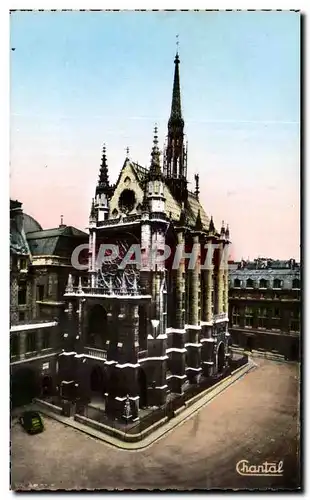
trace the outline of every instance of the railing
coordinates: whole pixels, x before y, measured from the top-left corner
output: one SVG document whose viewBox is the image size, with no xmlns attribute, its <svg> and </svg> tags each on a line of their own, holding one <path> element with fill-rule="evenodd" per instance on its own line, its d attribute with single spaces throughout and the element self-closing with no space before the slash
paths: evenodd
<svg viewBox="0 0 310 500">
<path fill-rule="evenodd" d="M 215 321 L 220 320 L 224 320 L 228 318 L 228 315 L 225 313 L 220 313 L 215 315 L 214 314 L 214 319 Z"/>
<path fill-rule="evenodd" d="M 140 220 L 141 216 L 138 214 L 133 214 L 128 216 L 109 219 L 104 221 L 98 221 L 97 223 L 97 227 L 102 227 L 120 224 L 126 223 L 126 224 Z"/>
<path fill-rule="evenodd" d="M 101 359 L 107 359 L 107 353 L 105 350 L 101 350 L 101 349 L 85 347 L 85 353 L 93 357 L 95 357 Z"/>
<path fill-rule="evenodd" d="M 145 288 L 139 287 L 138 286 L 136 290 L 130 289 L 112 288 L 112 289 L 105 287 L 83 287 L 82 292 L 83 293 L 79 292 L 78 286 L 73 288 L 71 293 L 89 294 L 93 295 L 120 296 L 140 296 L 146 294 Z"/>
<path fill-rule="evenodd" d="M 150 218 L 151 220 L 154 219 L 168 220 L 168 218 L 165 213 L 159 212 L 154 212 L 150 214 Z"/>
</svg>

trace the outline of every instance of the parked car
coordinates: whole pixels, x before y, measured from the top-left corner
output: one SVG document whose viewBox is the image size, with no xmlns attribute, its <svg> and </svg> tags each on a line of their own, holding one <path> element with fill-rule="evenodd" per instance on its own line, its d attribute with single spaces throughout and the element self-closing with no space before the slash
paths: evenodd
<svg viewBox="0 0 310 500">
<path fill-rule="evenodd" d="M 43 420 L 39 412 L 35 411 L 26 411 L 20 416 L 19 421 L 20 423 L 27 433 L 32 434 L 36 434 L 41 432 L 45 429 L 44 428 Z"/>
</svg>

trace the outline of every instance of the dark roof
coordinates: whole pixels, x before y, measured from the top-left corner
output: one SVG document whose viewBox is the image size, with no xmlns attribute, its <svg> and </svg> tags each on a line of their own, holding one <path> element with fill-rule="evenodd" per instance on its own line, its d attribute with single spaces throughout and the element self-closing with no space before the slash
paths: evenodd
<svg viewBox="0 0 310 500">
<path fill-rule="evenodd" d="M 28 255 L 30 253 L 29 248 L 24 230 L 23 223 L 23 218 L 22 205 L 19 201 L 15 200 L 10 200 L 10 252 L 14 254 Z"/>
<path fill-rule="evenodd" d="M 52 255 L 67 256 L 70 251 L 75 245 L 77 240 L 81 242 L 80 240 L 87 241 L 88 234 L 72 226 L 61 226 L 61 227 L 28 233 L 27 238 L 32 255 Z M 71 243 L 67 242 L 71 239 Z"/>
<path fill-rule="evenodd" d="M 26 234 L 31 233 L 29 232 L 41 231 L 43 230 L 40 224 L 32 217 L 27 214 L 24 213 L 23 215 L 24 219 L 24 230 Z"/>
</svg>

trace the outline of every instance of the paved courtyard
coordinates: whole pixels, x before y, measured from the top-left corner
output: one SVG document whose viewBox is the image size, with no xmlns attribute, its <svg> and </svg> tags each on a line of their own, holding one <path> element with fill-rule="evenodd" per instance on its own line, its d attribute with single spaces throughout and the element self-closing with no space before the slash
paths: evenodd
<svg viewBox="0 0 310 500">
<path fill-rule="evenodd" d="M 25 433 L 14 420 L 11 436 L 11 480 L 13 489 L 170 489 L 183 490 L 221 488 L 261 488 L 296 488 L 298 484 L 298 410 L 299 368 L 297 364 L 283 363 L 257 358 L 257 367 L 223 392 L 189 419 L 153 444 L 140 451 L 127 451 L 115 448 L 51 419 L 45 419 L 46 429 L 44 433 L 32 436 Z M 281 477 L 251 477 L 239 475 L 236 471 L 236 463 L 243 459 L 253 464 L 282 460 L 284 472 Z"/>
</svg>

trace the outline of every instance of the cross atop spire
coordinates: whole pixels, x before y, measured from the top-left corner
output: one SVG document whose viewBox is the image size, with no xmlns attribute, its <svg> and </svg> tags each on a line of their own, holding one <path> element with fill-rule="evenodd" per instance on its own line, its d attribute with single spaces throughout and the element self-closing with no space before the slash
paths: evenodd
<svg viewBox="0 0 310 500">
<path fill-rule="evenodd" d="M 130 150 L 129 151 L 129 146 L 127 146 L 126 149 L 126 158 L 130 159 L 129 158 Z"/>
<path fill-rule="evenodd" d="M 177 50 L 176 48 L 176 53 L 178 56 L 179 46 L 179 36 L 177 33 L 176 38 L 176 44 Z"/>
</svg>

